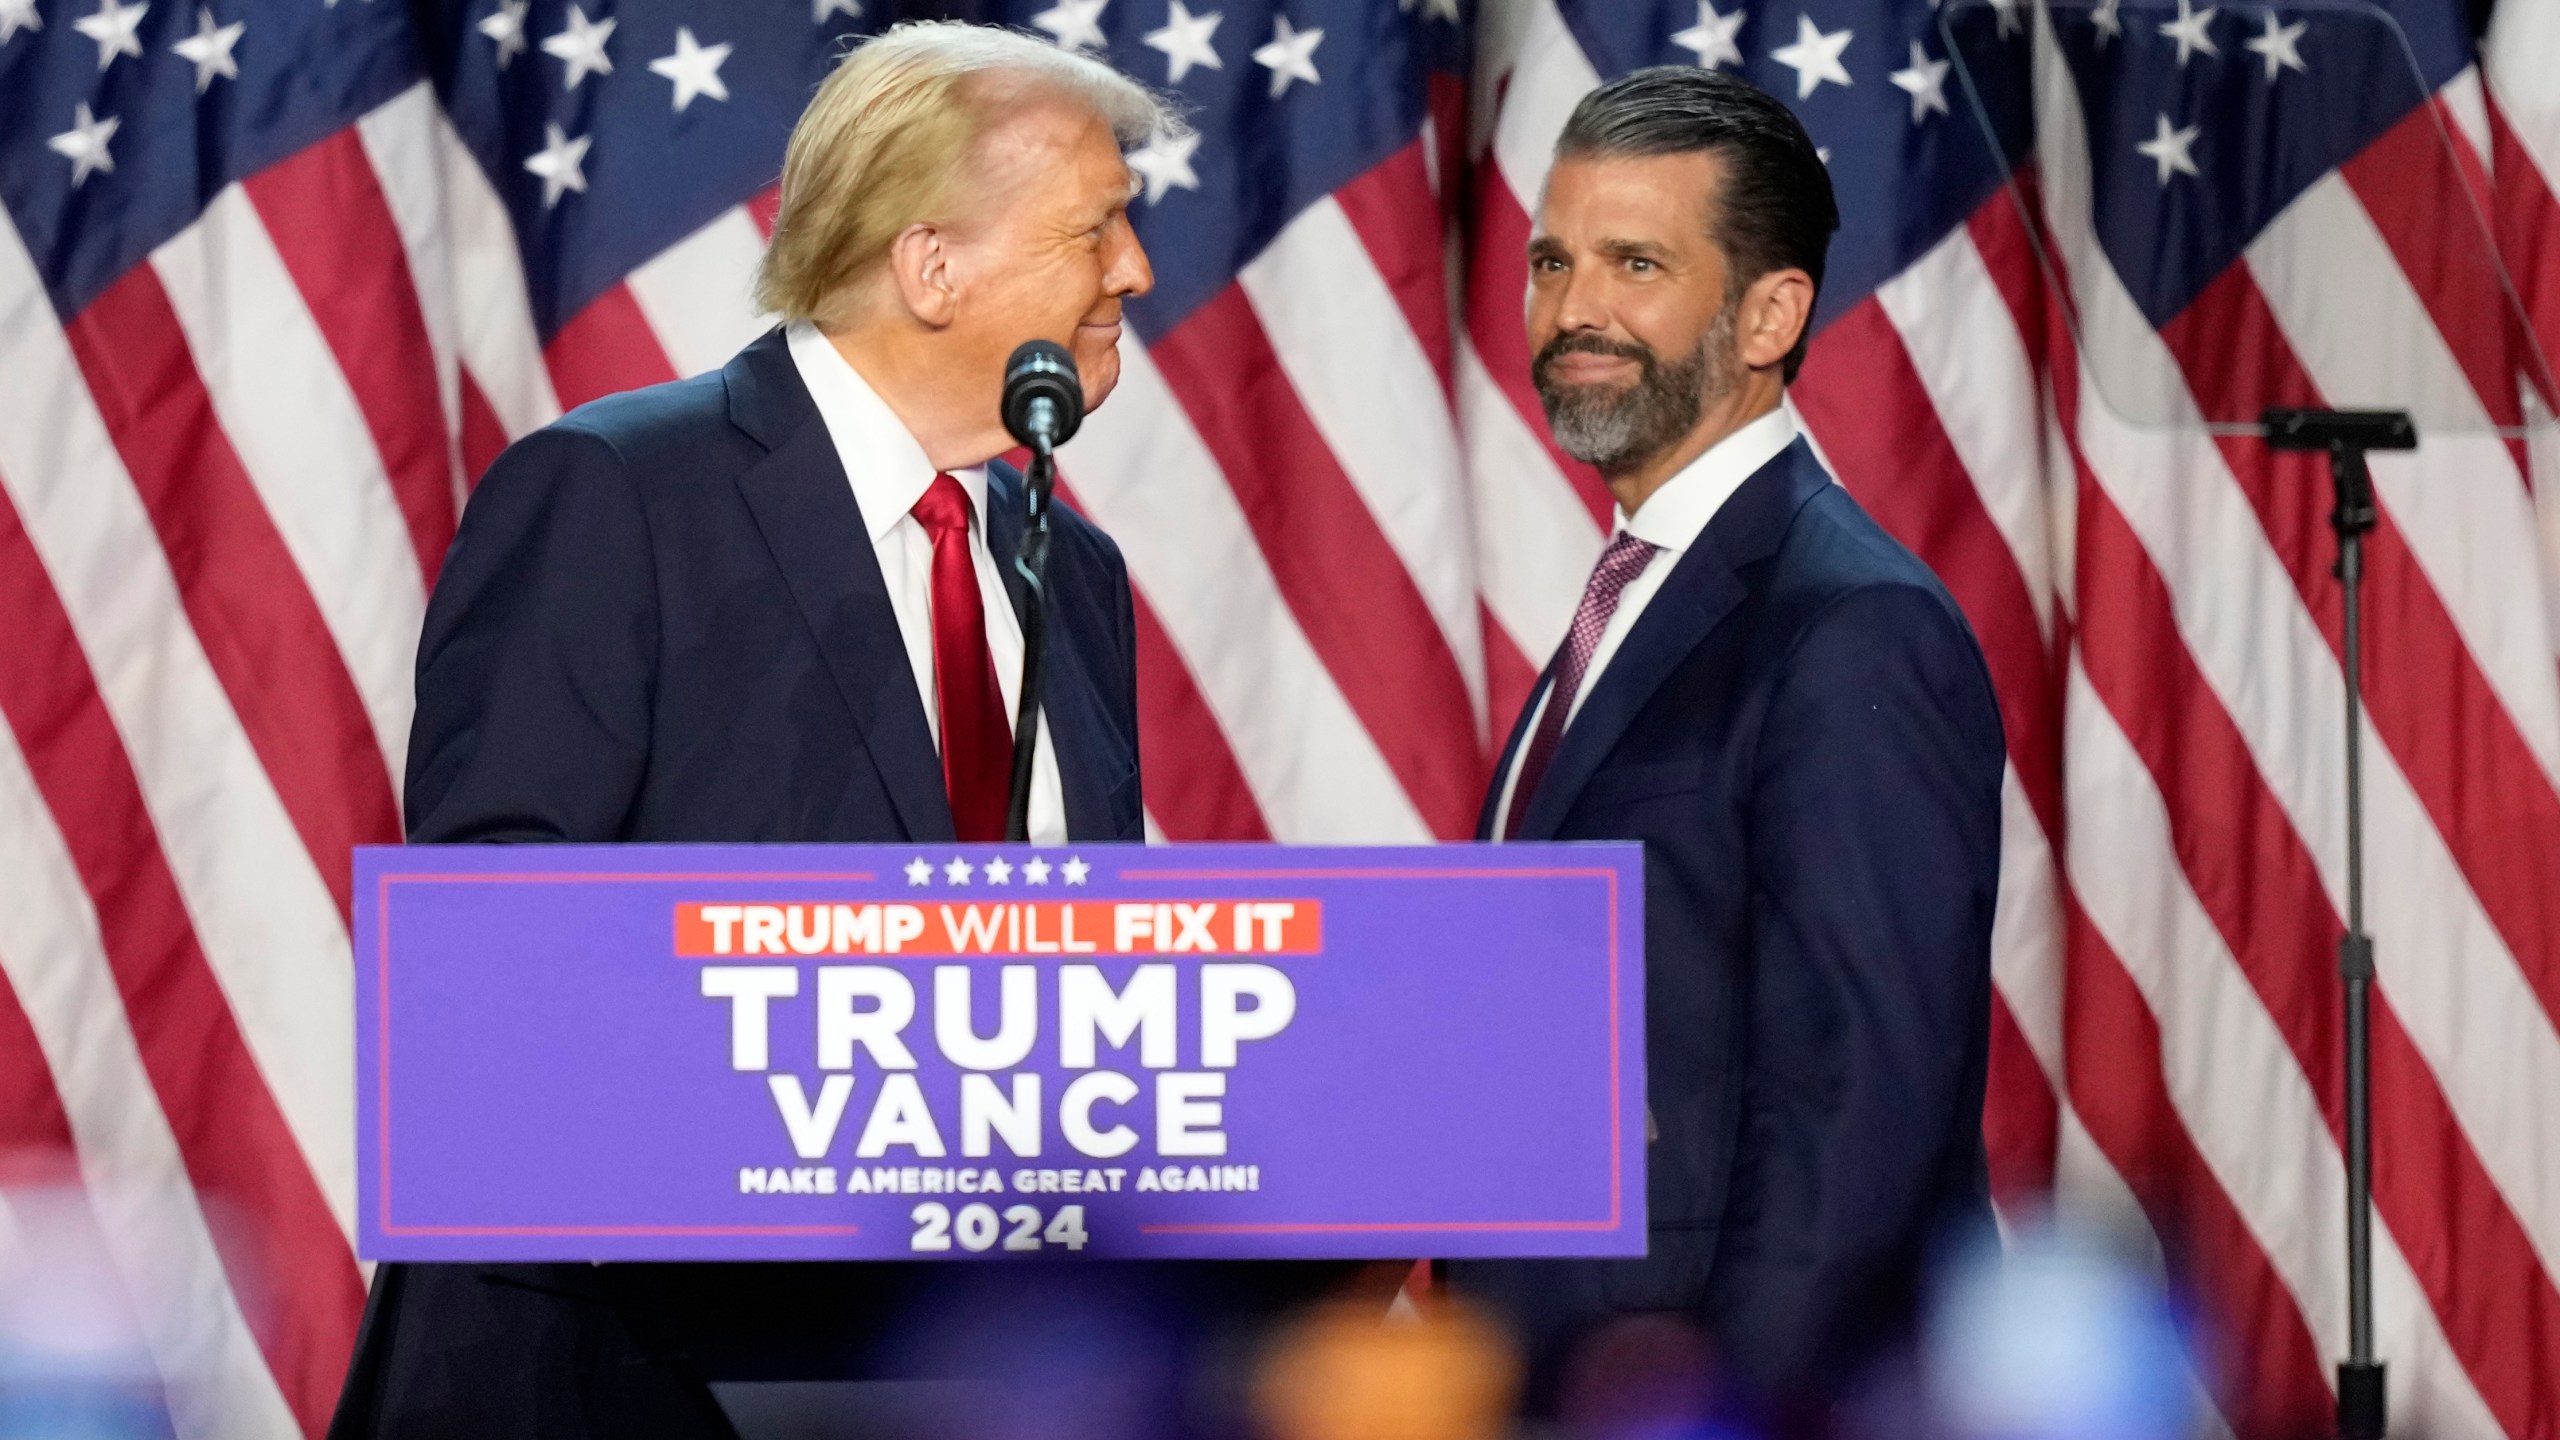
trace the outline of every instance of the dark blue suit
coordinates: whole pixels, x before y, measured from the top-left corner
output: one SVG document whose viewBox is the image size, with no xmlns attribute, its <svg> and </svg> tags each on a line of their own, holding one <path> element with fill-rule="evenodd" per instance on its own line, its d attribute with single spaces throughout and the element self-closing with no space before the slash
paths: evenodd
<svg viewBox="0 0 2560 1440">
<path fill-rule="evenodd" d="M 1991 684 L 1969 625 L 1937 579 L 1868 517 L 1799 440 L 1740 485 L 1683 555 L 1591 688 L 1523 817 L 1521 840 L 1642 840 L 1646 848 L 1650 1255 L 1641 1261 L 1459 1264 L 1452 1278 L 1511 1312 L 1546 1365 L 1615 1314 L 1674 1311 L 1704 1326 L 1729 1392 L 1788 1411 L 1820 1396 L 1909 1324 L 1927 1252 L 1950 1233 L 1989 1223 L 1982 1130 L 2004 742 Z M 1524 742 L 1524 712 L 1495 783 Z"/>
<path fill-rule="evenodd" d="M 410 841 L 948 842 L 955 833 L 938 755 L 866 527 L 832 441 L 776 330 L 743 351 L 720 373 L 601 400 L 508 448 L 474 494 L 430 603 L 420 650 L 406 794 Z M 730 1430 L 701 1382 L 708 1378 L 829 1378 L 873 1368 L 883 1327 L 944 1290 L 931 1267 L 859 1266 L 386 1266 L 378 1277 L 332 1436 L 409 1439 L 724 1437 Z M 1084 843 L 1142 840 L 1131 592 L 1115 546 L 1063 506 L 1054 512 L 1045 702 L 1071 838 Z M 1275 1304 L 1336 1272 L 1271 1266 L 1242 1277 L 1210 1267 L 1169 1267 L 1143 1282 L 1153 1303 L 1169 1288 L 1217 1292 L 1230 1307 L 1266 1291 Z M 988 542 L 1009 560 L 1020 530 L 1021 477 L 990 466 Z"/>
</svg>

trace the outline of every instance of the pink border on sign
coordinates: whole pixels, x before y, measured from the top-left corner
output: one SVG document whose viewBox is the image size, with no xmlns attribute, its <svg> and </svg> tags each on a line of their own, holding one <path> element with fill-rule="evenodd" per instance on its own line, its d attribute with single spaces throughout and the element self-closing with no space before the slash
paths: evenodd
<svg viewBox="0 0 2560 1440">
<path fill-rule="evenodd" d="M 731 872 L 681 873 L 588 871 L 584 872 L 438 873 L 384 874 L 377 879 L 377 1149 L 380 1159 L 381 1192 L 378 1227 L 385 1236 L 500 1237 L 564 1236 L 608 1238 L 699 1236 L 718 1238 L 818 1236 L 847 1236 L 861 1233 L 858 1225 L 732 1226 L 402 1226 L 391 1220 L 390 1032 L 388 954 L 391 911 L 390 888 L 393 883 L 590 883 L 604 881 L 652 881 L 687 884 L 734 882 L 868 882 L 877 879 L 877 872 Z"/>
<path fill-rule="evenodd" d="M 1282 880 L 1596 878 L 1606 881 L 1609 928 L 1609 974 L 1610 1210 L 1607 1220 L 1396 1222 L 1302 1222 L 1177 1223 L 1140 1226 L 1141 1234 L 1273 1234 L 1504 1232 L 1603 1232 L 1623 1229 L 1623 1104 L 1621 1074 L 1620 990 L 1621 968 L 1617 870 L 1609 868 L 1414 867 L 1391 869 L 1124 869 L 1118 879 L 1167 881 Z"/>
<path fill-rule="evenodd" d="M 1623 1110 L 1620 1012 L 1622 963 L 1617 870 L 1610 868 L 1415 867 L 1394 869 L 1122 870 L 1120 880 L 1598 879 L 1606 884 L 1609 939 L 1609 1059 L 1610 1211 L 1606 1220 L 1395 1222 L 1273 1222 L 1140 1225 L 1140 1234 L 1310 1234 L 1325 1233 L 1602 1232 L 1623 1229 Z M 873 881 L 877 872 L 674 873 L 594 872 L 434 873 L 385 874 L 377 878 L 377 1138 L 381 1183 L 379 1227 L 385 1236 L 642 1238 L 696 1236 L 719 1238 L 837 1236 L 859 1235 L 860 1226 L 402 1226 L 391 1221 L 390 1035 L 388 958 L 392 883 L 589 883 L 605 881 L 647 881 L 673 883 Z"/>
</svg>

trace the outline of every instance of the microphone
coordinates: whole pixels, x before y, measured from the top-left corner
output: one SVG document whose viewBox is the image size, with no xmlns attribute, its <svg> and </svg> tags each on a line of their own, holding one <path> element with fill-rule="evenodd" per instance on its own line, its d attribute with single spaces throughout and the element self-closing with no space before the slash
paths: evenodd
<svg viewBox="0 0 2560 1440">
<path fill-rule="evenodd" d="M 1066 442 L 1079 428 L 1085 407 L 1076 364 L 1066 348 L 1047 340 L 1034 339 L 1019 346 L 1007 361 L 1000 410 L 1006 428 L 1014 439 L 1040 453 Z"/>
</svg>

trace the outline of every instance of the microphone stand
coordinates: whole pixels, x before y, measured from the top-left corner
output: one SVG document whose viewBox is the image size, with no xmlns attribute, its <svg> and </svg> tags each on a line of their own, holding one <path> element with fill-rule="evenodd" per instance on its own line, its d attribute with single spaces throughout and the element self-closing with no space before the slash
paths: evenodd
<svg viewBox="0 0 2560 1440">
<path fill-rule="evenodd" d="M 2377 524 L 2377 514 L 2367 460 L 2368 451 L 2415 449 L 2416 427 L 2406 412 L 2269 409 L 2263 415 L 2266 442 L 2272 450 L 2328 452 L 2336 501 L 2330 521 L 2340 543 L 2337 567 L 2343 598 L 2342 648 L 2346 724 L 2347 916 L 2338 959 L 2344 989 L 2349 1355 L 2337 1365 L 2336 1424 L 2340 1440 L 2383 1440 L 2387 1415 L 2385 1366 L 2374 1354 L 2371 1239 L 2370 991 L 2374 975 L 2373 943 L 2363 924 L 2363 823 L 2361 746 L 2362 588 L 2364 536 Z"/>
<path fill-rule="evenodd" d="M 1028 816 L 1039 725 L 1041 686 L 1045 667 L 1047 602 L 1045 576 L 1050 539 L 1049 514 L 1054 478 L 1052 444 L 1045 435 L 1035 439 L 1025 487 L 1026 523 L 1013 565 L 1024 586 L 1018 608 L 1024 638 L 1024 655 L 1015 726 L 1011 783 L 1005 835 L 1009 844 L 1028 842 Z"/>
</svg>

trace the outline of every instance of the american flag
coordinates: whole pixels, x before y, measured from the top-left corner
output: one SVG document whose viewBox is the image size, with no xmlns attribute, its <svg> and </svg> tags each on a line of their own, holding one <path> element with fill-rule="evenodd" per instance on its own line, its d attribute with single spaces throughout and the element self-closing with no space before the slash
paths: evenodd
<svg viewBox="0 0 2560 1440">
<path fill-rule="evenodd" d="M 2343 924 L 2342 705 L 2326 482 L 2315 464 L 2117 414 L 2119 383 L 2193 416 L 2413 384 L 2443 413 L 2513 424 L 2556 403 L 2490 273 L 2449 252 L 2440 216 L 2475 204 L 2489 217 L 2534 333 L 2560 351 L 2560 8 L 2507 0 L 2482 70 L 2455 0 L 2390 0 L 2424 81 L 2344 107 L 2315 80 L 2367 18 L 2335 7 L 1998 1 L 1958 68 L 1927 0 L 1018 0 L 975 8 L 1177 93 L 1199 128 L 1134 155 L 1158 289 L 1134 306 L 1121 387 L 1064 455 L 1066 493 L 1124 547 L 1137 586 L 1150 824 L 1167 839 L 1463 839 L 1499 734 L 1560 637 L 1608 522 L 1606 491 L 1546 442 L 1521 336 L 1528 215 L 1565 113 L 1600 78 L 1662 61 L 1731 67 L 1791 100 L 1828 154 L 1847 213 L 1796 407 L 1842 482 L 1950 583 L 1991 656 L 2012 749 L 1989 1130 L 2004 1204 L 2061 1202 L 2134 1217 L 2201 1301 L 2226 1363 L 2201 1378 L 2240 1435 L 2319 1429 L 2345 1323 L 2334 942 Z M 344 1370 L 364 1286 L 353 1252 L 348 846 L 396 837 L 413 651 L 425 597 L 471 481 L 507 441 L 600 394 L 714 368 L 764 326 L 746 299 L 788 127 L 843 43 L 892 17 L 856 0 L 0 0 L 0 980 L 0 1149 L 55 1156 L 90 1199 L 187 1436 L 320 1434 Z M 2473 430 L 2376 464 L 2367 721 L 2376 1010 L 2380 1337 L 2401 1419 L 2439 1435 L 2560 1436 L 2560 908 L 2560 442 Z M 2380 354 L 2326 319 L 2341 304 L 2405 315 L 2413 345 Z"/>
</svg>

